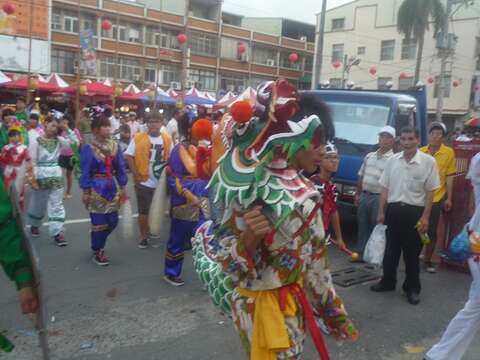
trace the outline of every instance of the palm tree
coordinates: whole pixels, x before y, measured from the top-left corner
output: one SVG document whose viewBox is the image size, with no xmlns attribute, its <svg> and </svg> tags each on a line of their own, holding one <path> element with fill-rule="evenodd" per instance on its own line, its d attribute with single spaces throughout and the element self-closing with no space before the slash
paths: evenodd
<svg viewBox="0 0 480 360">
<path fill-rule="evenodd" d="M 430 29 L 430 23 L 433 23 L 434 31 L 434 38 L 444 28 L 445 14 L 445 9 L 442 0 L 404 0 L 399 9 L 397 20 L 397 28 L 400 33 L 404 34 L 406 39 L 411 39 L 413 34 L 413 39 L 418 43 L 418 47 L 416 63 L 414 85 L 419 81 L 423 52 L 425 32 Z"/>
</svg>

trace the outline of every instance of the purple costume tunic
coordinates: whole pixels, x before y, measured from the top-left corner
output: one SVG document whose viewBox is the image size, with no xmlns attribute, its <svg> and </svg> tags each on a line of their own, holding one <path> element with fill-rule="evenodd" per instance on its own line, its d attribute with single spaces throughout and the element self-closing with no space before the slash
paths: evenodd
<svg viewBox="0 0 480 360">
<path fill-rule="evenodd" d="M 103 249 L 108 235 L 114 230 L 118 223 L 118 210 L 120 206 L 120 196 L 115 179 L 121 187 L 125 186 L 128 180 L 123 153 L 119 151 L 117 145 L 114 141 L 110 140 L 106 143 L 102 144 L 95 141 L 91 144 L 87 144 L 83 145 L 80 152 L 81 174 L 79 181 L 80 187 L 85 191 L 90 190 L 90 202 L 88 208 L 90 214 L 92 226 L 91 235 L 91 249 L 95 251 Z"/>
<path fill-rule="evenodd" d="M 168 173 L 167 182 L 171 197 L 171 219 L 170 236 L 168 242 L 165 263 L 165 275 L 175 277 L 179 277 L 182 269 L 184 254 L 184 250 L 200 225 L 204 223 L 209 216 L 208 203 L 208 192 L 207 188 L 208 181 L 193 177 L 186 168 L 181 159 L 180 152 L 180 147 L 186 145 L 178 144 L 172 150 L 168 164 L 167 175 Z M 201 206 L 195 206 L 187 203 L 187 199 L 183 193 L 187 191 L 201 199 Z"/>
</svg>

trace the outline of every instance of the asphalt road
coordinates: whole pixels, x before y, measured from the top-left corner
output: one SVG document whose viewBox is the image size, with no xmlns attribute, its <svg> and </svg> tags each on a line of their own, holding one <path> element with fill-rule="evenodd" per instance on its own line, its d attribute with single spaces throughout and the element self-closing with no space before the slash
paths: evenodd
<svg viewBox="0 0 480 360">
<path fill-rule="evenodd" d="M 45 281 L 46 302 L 52 359 L 91 360 L 109 359 L 118 360 L 240 360 L 246 358 L 230 321 L 217 311 L 200 285 L 193 270 L 190 255 L 186 256 L 184 276 L 186 283 L 185 287 L 175 288 L 162 281 L 164 247 L 168 232 L 166 228 L 159 247 L 141 250 L 136 247 L 136 239 L 125 239 L 120 228 L 112 235 L 107 248 L 112 265 L 101 269 L 91 261 L 89 247 L 89 228 L 88 215 L 80 203 L 80 195 L 77 190 L 73 199 L 66 201 L 67 217 L 70 221 L 66 227 L 69 246 L 61 249 L 54 246 L 46 235 L 46 227 L 42 227 L 42 237 L 35 240 L 41 258 Z M 352 318 L 362 333 L 357 343 L 336 344 L 331 338 L 326 339 L 333 360 L 405 360 L 422 359 L 424 352 L 438 339 L 451 318 L 463 305 L 466 299 L 470 279 L 468 275 L 441 269 L 436 275 L 422 273 L 422 303 L 417 306 L 409 305 L 401 293 L 375 294 L 368 290 L 370 283 L 345 288 L 337 287 Z M 28 320 L 20 314 L 15 291 L 2 273 L 0 277 L 0 327 L 17 345 L 13 354 L 0 354 L 2 360 L 27 360 L 40 359 L 36 338 Z M 350 266 L 347 257 L 331 248 L 332 270 L 339 270 Z M 480 335 L 478 335 L 464 360 L 480 360 Z M 304 359 L 318 359 L 312 344 L 308 341 Z M 355 233 L 354 224 L 348 220 L 343 224 L 351 242 Z"/>
</svg>

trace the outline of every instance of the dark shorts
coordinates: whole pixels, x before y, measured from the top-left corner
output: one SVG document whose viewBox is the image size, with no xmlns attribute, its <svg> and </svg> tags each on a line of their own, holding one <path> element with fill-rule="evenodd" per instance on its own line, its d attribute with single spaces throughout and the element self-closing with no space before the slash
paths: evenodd
<svg viewBox="0 0 480 360">
<path fill-rule="evenodd" d="M 73 170 L 72 157 L 73 156 L 69 156 L 61 155 L 60 154 L 58 162 L 60 167 L 65 169 L 71 171 Z"/>
<path fill-rule="evenodd" d="M 135 189 L 137 201 L 138 213 L 141 215 L 148 215 L 155 189 L 140 184 L 136 184 Z"/>
</svg>

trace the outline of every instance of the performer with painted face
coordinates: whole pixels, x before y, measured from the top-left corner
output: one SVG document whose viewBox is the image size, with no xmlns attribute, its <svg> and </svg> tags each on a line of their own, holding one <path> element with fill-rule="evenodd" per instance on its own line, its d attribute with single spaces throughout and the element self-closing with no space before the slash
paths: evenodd
<svg viewBox="0 0 480 360">
<path fill-rule="evenodd" d="M 198 230 L 194 243 L 194 259 L 197 269 L 210 268 L 210 274 L 201 274 L 202 280 L 211 281 L 208 291 L 215 296 L 229 286 L 227 282 L 219 280 L 219 276 L 225 277 L 208 264 L 197 266 L 202 256 L 219 263 L 234 287 L 230 302 L 234 323 L 251 360 L 299 359 L 302 355 L 307 326 L 310 331 L 315 345 L 323 360 L 328 359 L 328 354 L 313 315 L 314 311 L 320 315 L 332 334 L 339 338 L 356 339 L 358 334 L 347 315 L 342 301 L 335 291 L 327 264 L 325 235 L 320 207 L 320 194 L 315 187 L 301 172 L 312 174 L 324 152 L 324 143 L 333 137 L 333 127 L 328 112 L 310 110 L 315 108 L 314 100 L 299 95 L 295 88 L 283 79 L 260 87 L 257 100 L 266 108 L 262 116 L 254 118 L 250 105 L 246 102 L 235 104 L 223 120 L 223 135 L 227 149 L 209 183 L 212 199 L 212 212 L 222 216 L 215 221 L 215 231 L 213 237 L 206 224 Z M 320 113 L 320 118 L 312 113 Z M 199 251 L 199 242 L 203 250 Z"/>
<path fill-rule="evenodd" d="M 118 211 L 125 197 L 125 189 L 128 179 L 126 172 L 126 166 L 122 151 L 120 151 L 118 145 L 111 137 L 111 127 L 109 119 L 104 115 L 99 115 L 93 119 L 92 124 L 93 142 L 82 146 L 80 155 L 81 165 L 81 173 L 79 184 L 83 191 L 83 201 L 90 214 L 92 227 L 91 232 L 91 248 L 94 254 L 92 259 L 97 265 L 104 266 L 109 265 L 109 261 L 104 252 L 105 245 L 108 237 L 118 224 Z"/>
<path fill-rule="evenodd" d="M 32 182 L 33 191 L 30 200 L 28 211 L 28 221 L 31 226 L 31 234 L 34 238 L 40 235 L 40 226 L 46 210 L 48 211 L 49 234 L 54 240 L 57 246 L 63 247 L 67 245 L 64 235 L 65 210 L 63 202 L 63 197 L 64 181 L 61 168 L 58 163 L 61 148 L 68 148 L 73 144 L 78 144 L 78 140 L 74 132 L 65 125 L 59 123 L 55 117 L 50 116 L 45 119 L 45 134 L 36 138 L 29 146 L 29 153 L 31 157 L 34 175 Z M 60 136 L 60 132 L 65 132 L 66 136 Z"/>
</svg>

